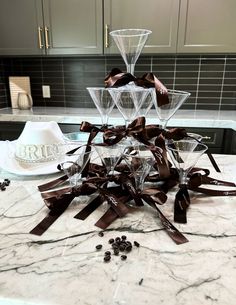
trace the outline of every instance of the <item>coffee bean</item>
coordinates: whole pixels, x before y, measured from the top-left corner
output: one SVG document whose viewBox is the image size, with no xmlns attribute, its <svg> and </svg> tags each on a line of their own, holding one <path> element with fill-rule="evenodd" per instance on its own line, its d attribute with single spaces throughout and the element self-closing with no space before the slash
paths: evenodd
<svg viewBox="0 0 236 305">
<path fill-rule="evenodd" d="M 97 234 L 101 237 L 105 236 L 103 235 L 105 234 L 101 231 Z"/>
<path fill-rule="evenodd" d="M 119 249 L 122 253 L 125 249 L 127 247 L 124 245 L 120 245 Z"/>
<path fill-rule="evenodd" d="M 109 243 L 112 244 L 114 243 L 114 239 L 112 237 L 110 240 L 109 238 Z"/>
<path fill-rule="evenodd" d="M 114 249 L 118 249 L 119 247 L 119 246 L 115 241 L 112 245 L 113 250 Z"/>
<path fill-rule="evenodd" d="M 120 243 L 121 241 L 120 237 L 116 237 L 115 240 L 117 243 Z"/>
<path fill-rule="evenodd" d="M 105 254 L 106 255 L 111 255 L 111 252 L 110 251 L 106 251 Z"/>
<path fill-rule="evenodd" d="M 104 262 L 109 262 L 111 260 L 111 256 L 110 255 L 106 255 L 105 257 L 104 255 Z"/>
<path fill-rule="evenodd" d="M 134 241 L 134 245 L 137 247 L 140 247 L 140 244 L 136 241 Z"/>
<path fill-rule="evenodd" d="M 99 250 L 103 247 L 101 246 L 103 245 L 99 244 L 97 246 L 96 244 L 96 249 Z"/>
<path fill-rule="evenodd" d="M 125 255 L 121 255 L 121 260 L 126 260 L 127 258 L 127 256 Z"/>
<path fill-rule="evenodd" d="M 121 238 L 122 240 L 126 240 L 128 238 L 124 235 L 122 235 Z"/>
<path fill-rule="evenodd" d="M 132 250 L 132 245 L 127 245 L 125 249 L 128 253 L 129 252 Z"/>
<path fill-rule="evenodd" d="M 114 249 L 114 253 L 113 251 L 114 255 L 119 255 L 119 249 Z"/>
</svg>

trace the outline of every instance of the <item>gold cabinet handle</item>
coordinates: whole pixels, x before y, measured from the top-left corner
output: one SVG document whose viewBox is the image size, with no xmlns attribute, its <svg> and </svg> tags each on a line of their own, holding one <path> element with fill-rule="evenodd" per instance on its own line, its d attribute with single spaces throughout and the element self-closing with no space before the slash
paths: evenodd
<svg viewBox="0 0 236 305">
<path fill-rule="evenodd" d="M 109 48 L 109 27 L 106 23 L 105 28 L 105 39 L 104 37 L 105 43 L 105 47 L 108 48 Z"/>
<path fill-rule="evenodd" d="M 209 140 L 211 140 L 211 137 L 207 136 L 203 136 L 202 139 Z"/>
<path fill-rule="evenodd" d="M 49 28 L 45 26 L 44 30 L 45 34 L 45 39 L 46 49 L 49 49 L 50 48 L 49 39 Z"/>
<path fill-rule="evenodd" d="M 39 47 L 41 50 L 44 46 L 42 43 L 42 27 L 38 27 L 38 37 Z"/>
</svg>

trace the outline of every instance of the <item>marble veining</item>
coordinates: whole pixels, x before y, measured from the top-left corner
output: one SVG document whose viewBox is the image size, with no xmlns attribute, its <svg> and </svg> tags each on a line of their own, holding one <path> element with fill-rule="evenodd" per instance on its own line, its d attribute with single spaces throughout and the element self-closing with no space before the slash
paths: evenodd
<svg viewBox="0 0 236 305">
<path fill-rule="evenodd" d="M 86 120 L 95 124 L 101 124 L 101 120 L 96 108 L 74 108 L 52 107 L 35 107 L 30 110 L 23 110 L 8 108 L 0 109 L 0 121 L 18 121 L 23 122 L 30 121 L 55 121 L 59 123 L 78 124 L 82 121 Z M 179 127 L 192 127 L 215 128 L 227 128 L 236 130 L 236 111 L 196 110 L 178 110 L 178 112 L 172 117 L 168 123 L 168 126 Z M 115 125 L 124 124 L 124 120 L 118 110 L 114 109 L 111 114 L 109 119 L 109 123 Z M 151 110 L 147 116 L 147 124 L 159 124 L 155 110 Z"/>
<path fill-rule="evenodd" d="M 36 186 L 55 178 L 59 174 L 27 177 L 10 174 L 1 170 L 0 179 L 7 178 L 11 179 L 11 184 L 4 192 L 0 192 L 0 304 L 43 305 L 142 305 L 164 304 L 173 305 L 210 305 L 214 304 L 234 305 L 236 301 L 236 197 L 209 197 L 196 193 L 191 194 L 192 201 L 188 213 L 188 223 L 184 225 L 174 224 L 189 239 L 188 243 L 177 245 L 169 238 L 155 212 L 147 206 L 115 221 L 104 233 L 103 238 L 98 235 L 99 229 L 93 225 L 106 209 L 102 206 L 84 221 L 72 218 L 86 202 L 86 197 L 74 201 L 60 218 L 40 237 L 27 233 L 48 213 Z M 215 173 L 207 157 L 203 156 L 198 165 L 210 169 L 210 177 L 236 182 L 236 156 L 214 155 L 223 173 Z M 104 252 L 110 249 L 108 239 L 125 234 L 130 241 L 138 241 L 140 245 L 127 254 L 127 260 L 122 261 L 119 256 L 113 256 L 109 263 L 103 263 Z M 173 222 L 173 205 L 174 191 L 168 195 L 168 202 L 160 207 L 164 214 Z M 104 247 L 99 251 L 94 248 L 99 243 Z"/>
</svg>

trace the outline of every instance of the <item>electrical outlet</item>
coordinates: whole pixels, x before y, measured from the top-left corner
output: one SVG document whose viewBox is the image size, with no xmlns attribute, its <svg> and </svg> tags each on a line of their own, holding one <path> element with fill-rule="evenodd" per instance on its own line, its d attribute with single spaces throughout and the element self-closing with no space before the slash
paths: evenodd
<svg viewBox="0 0 236 305">
<path fill-rule="evenodd" d="M 50 86 L 46 85 L 43 85 L 42 88 L 42 92 L 43 98 L 50 98 L 51 97 L 50 92 Z"/>
</svg>

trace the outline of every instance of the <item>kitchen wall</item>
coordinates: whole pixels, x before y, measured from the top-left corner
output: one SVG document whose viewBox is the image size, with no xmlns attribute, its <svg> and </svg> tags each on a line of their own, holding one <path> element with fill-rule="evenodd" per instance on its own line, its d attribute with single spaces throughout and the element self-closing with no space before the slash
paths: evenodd
<svg viewBox="0 0 236 305">
<path fill-rule="evenodd" d="M 30 76 L 33 101 L 35 106 L 87 107 L 95 107 L 88 94 L 86 87 L 93 86 L 103 86 L 103 82 L 104 78 L 113 67 L 117 67 L 125 71 L 125 67 L 123 61 L 119 55 L 117 56 L 72 57 L 52 57 L 4 58 L 0 59 L 0 107 L 6 107 L 5 99 L 7 98 L 7 105 L 10 106 L 10 101 L 8 83 L 8 76 Z M 236 55 L 156 55 L 154 56 L 141 56 L 137 63 L 135 71 L 135 76 L 140 76 L 146 72 L 151 71 L 170 89 L 185 90 L 191 93 L 191 96 L 182 107 L 182 109 L 199 109 L 236 110 Z M 42 98 L 42 85 L 49 85 L 51 88 L 51 99 L 46 99 Z"/>
</svg>

